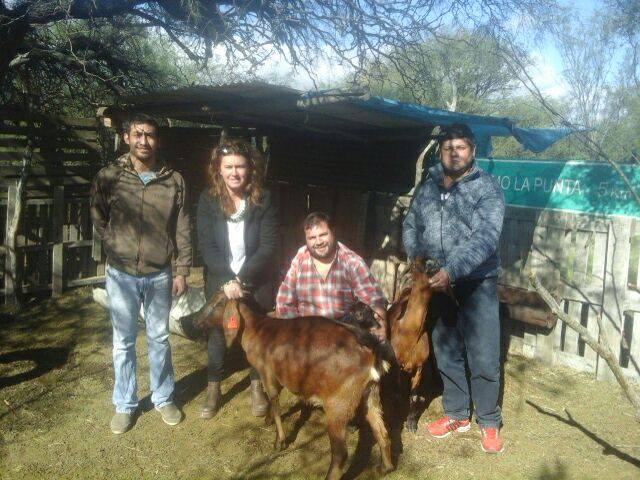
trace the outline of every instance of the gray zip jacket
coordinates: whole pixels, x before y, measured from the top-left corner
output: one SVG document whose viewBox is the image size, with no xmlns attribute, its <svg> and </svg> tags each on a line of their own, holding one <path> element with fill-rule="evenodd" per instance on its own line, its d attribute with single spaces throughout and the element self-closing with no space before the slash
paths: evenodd
<svg viewBox="0 0 640 480">
<path fill-rule="evenodd" d="M 445 190 L 443 183 L 444 178 L 443 165 L 439 164 L 429 169 L 429 175 L 418 187 L 403 224 L 403 241 L 409 260 L 421 255 L 438 260 L 444 269 L 448 272 L 451 282 L 480 279 L 497 276 L 500 268 L 499 245 L 503 223 L 505 206 L 503 193 L 497 181 L 489 174 L 474 164 L 470 173 L 451 186 L 450 190 Z"/>
</svg>

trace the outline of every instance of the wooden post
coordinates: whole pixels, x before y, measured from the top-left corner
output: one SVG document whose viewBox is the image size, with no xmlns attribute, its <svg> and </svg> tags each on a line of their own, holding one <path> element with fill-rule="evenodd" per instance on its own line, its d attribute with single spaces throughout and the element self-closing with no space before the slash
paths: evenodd
<svg viewBox="0 0 640 480">
<path fill-rule="evenodd" d="M 355 236 L 355 243 L 361 250 L 363 253 L 366 249 L 367 245 L 365 245 L 366 226 L 367 222 L 368 210 L 369 204 L 370 192 L 366 192 L 361 194 L 359 200 L 359 204 L 355 207 L 359 209 L 357 223 L 355 227 L 356 231 Z"/>
<path fill-rule="evenodd" d="M 423 150 L 420 154 L 416 162 L 414 188 L 421 182 L 423 174 L 424 168 L 424 160 L 427 154 L 435 147 L 437 143 L 435 140 L 431 140 L 428 144 Z"/>
<path fill-rule="evenodd" d="M 55 186 L 53 189 L 53 212 L 52 225 L 53 223 L 52 240 L 55 243 L 61 243 L 63 240 L 63 232 L 64 216 L 65 212 L 64 207 L 64 186 Z"/>
<path fill-rule="evenodd" d="M 517 277 L 517 281 L 518 285 L 528 286 L 522 281 L 526 271 L 537 272 L 542 272 L 548 267 L 542 253 L 538 248 L 544 248 L 544 244 L 540 241 L 547 237 L 548 229 L 543 225 L 538 226 L 538 212 L 531 210 L 526 210 L 526 212 L 529 222 L 517 222 L 520 227 L 513 232 L 515 234 L 509 239 L 513 242 L 518 242 L 520 252 L 525 251 L 527 254 L 526 264 L 521 265 L 520 273 Z M 555 328 L 550 330 L 540 327 L 536 327 L 536 333 L 534 357 L 547 365 L 552 366 L 556 363 L 556 353 L 555 349 L 556 337 L 556 333 L 561 327 L 560 323 L 556 323 Z M 510 224 L 516 222 L 513 218 Z"/>
<path fill-rule="evenodd" d="M 556 360 L 555 345 L 555 330 L 550 330 L 542 332 L 540 327 L 538 327 L 536 338 L 536 344 L 535 357 L 547 365 L 552 366 L 554 365 Z M 560 328 L 561 323 L 556 323 L 555 327 L 556 329 Z"/>
<path fill-rule="evenodd" d="M 5 275 L 4 279 L 5 297 L 5 304 L 14 304 L 16 299 L 15 300 L 16 279 L 13 277 L 14 273 L 11 264 L 11 254 L 10 249 L 14 248 L 14 255 L 17 254 L 17 241 L 14 245 L 10 236 L 12 233 L 12 227 L 11 227 L 16 208 L 17 196 L 17 185 L 14 183 L 8 185 L 7 203 L 5 245 L 6 243 L 5 256 Z"/>
<path fill-rule="evenodd" d="M 607 257 L 605 271 L 605 286 L 603 299 L 602 334 L 606 337 L 615 356 L 619 356 L 619 347 L 622 337 L 625 299 L 630 255 L 630 239 L 631 219 L 624 217 L 615 217 L 610 220 L 607 250 Z M 597 368 L 597 379 L 615 379 L 613 373 L 603 360 L 599 358 Z"/>
<path fill-rule="evenodd" d="M 64 287 L 64 254 L 63 233 L 64 211 L 64 186 L 55 186 L 53 193 L 53 227 L 52 231 L 53 235 L 52 270 L 52 296 L 56 297 L 62 294 Z"/>
<path fill-rule="evenodd" d="M 64 287 L 64 243 L 57 243 L 53 245 L 52 264 L 52 297 L 58 297 L 63 293 Z"/>
<path fill-rule="evenodd" d="M 92 256 L 93 260 L 100 263 L 103 261 L 102 248 L 102 240 L 99 235 L 94 225 L 92 228 Z"/>
<path fill-rule="evenodd" d="M 269 136 L 261 136 L 261 151 L 263 155 L 265 165 L 264 172 L 264 178 L 268 178 L 270 161 L 270 151 Z"/>
</svg>

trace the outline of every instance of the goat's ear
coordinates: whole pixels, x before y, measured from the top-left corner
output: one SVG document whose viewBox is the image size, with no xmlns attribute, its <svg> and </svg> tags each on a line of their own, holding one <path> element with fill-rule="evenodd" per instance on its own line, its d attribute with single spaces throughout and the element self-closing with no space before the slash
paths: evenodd
<svg viewBox="0 0 640 480">
<path fill-rule="evenodd" d="M 221 291 L 214 295 L 213 299 L 211 303 L 215 306 L 223 305 L 226 301 L 227 299 L 225 294 Z"/>
<path fill-rule="evenodd" d="M 425 258 L 422 256 L 417 256 L 411 264 L 410 267 L 412 273 L 423 273 L 425 270 Z"/>
<path fill-rule="evenodd" d="M 427 275 L 432 276 L 436 274 L 440 269 L 441 268 L 440 264 L 437 260 L 433 259 L 430 259 L 425 262 L 425 271 Z"/>
</svg>

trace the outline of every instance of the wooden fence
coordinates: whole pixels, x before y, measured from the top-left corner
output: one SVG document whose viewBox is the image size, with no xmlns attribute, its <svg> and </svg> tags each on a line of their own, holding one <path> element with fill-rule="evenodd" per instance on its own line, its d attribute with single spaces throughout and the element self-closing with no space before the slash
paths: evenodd
<svg viewBox="0 0 640 480">
<path fill-rule="evenodd" d="M 640 220 L 622 217 L 605 218 L 588 215 L 510 207 L 506 215 L 501 246 L 502 267 L 501 286 L 524 291 L 530 290 L 527 272 L 533 271 L 560 301 L 565 311 L 575 318 L 597 338 L 601 333 L 597 323 L 599 315 L 606 336 L 619 358 L 620 365 L 630 378 L 640 378 L 637 360 L 640 356 Z M 37 196 L 27 198 L 25 217 L 18 238 L 18 254 L 23 292 L 51 290 L 57 296 L 66 288 L 104 282 L 104 262 L 100 243 L 95 241 L 89 215 L 88 180 L 77 180 L 91 175 L 67 172 L 66 185 L 48 185 L 49 179 L 32 173 L 32 183 L 37 184 Z M 381 193 L 349 191 L 324 187 L 296 186 L 279 183 L 272 188 L 280 201 L 281 249 L 277 259 L 282 275 L 296 250 L 304 243 L 300 222 L 309 210 L 325 210 L 334 213 L 340 240 L 366 257 L 389 298 L 393 298 L 398 279 L 406 268 L 401 247 L 401 223 L 410 198 Z M 510 332 L 510 351 L 541 360 L 550 365 L 561 364 L 597 374 L 599 378 L 610 378 L 611 374 L 604 361 L 570 329 L 561 322 L 553 322 L 548 326 L 531 324 L 527 316 L 536 314 L 525 305 L 509 305 L 505 310 L 505 326 Z M 15 185 L 9 184 L 7 199 L 0 201 L 0 221 L 7 223 L 12 209 Z M 5 295 L 15 288 L 12 277 L 5 275 L 0 292 Z M 523 314 L 514 314 L 513 308 L 520 310 Z M 42 196 L 48 188 L 49 197 Z M 0 255 L 6 254 L 3 246 Z"/>
<path fill-rule="evenodd" d="M 7 197 L 0 202 L 0 217 L 5 221 L 6 227 L 2 233 L 2 246 L 0 251 L 4 259 L 5 273 L 0 293 L 9 299 L 17 287 L 16 281 L 22 282 L 21 289 L 24 293 L 51 290 L 54 296 L 59 295 L 64 288 L 98 283 L 104 281 L 104 265 L 100 244 L 94 244 L 93 230 L 89 212 L 89 184 L 80 189 L 75 186 L 55 185 L 43 190 L 43 185 L 39 185 L 37 197 L 27 197 L 23 219 L 18 233 L 17 244 L 18 273 L 17 280 L 6 274 L 9 270 L 5 241 L 7 232 L 16 204 L 16 184 L 8 184 Z M 32 182 L 39 179 L 32 175 Z M 47 180 L 40 179 L 42 184 Z"/>
<path fill-rule="evenodd" d="M 101 280 L 104 272 L 100 251 L 93 244 L 93 234 L 89 211 L 89 196 L 90 180 L 100 166 L 108 134 L 99 128 L 96 120 L 37 115 L 28 123 L 21 112 L 3 109 L 1 113 L 0 130 L 0 220 L 6 227 L 0 230 L 0 262 L 4 269 L 0 289 L 6 300 L 10 298 L 20 282 L 24 293 L 51 290 L 55 296 L 66 287 L 90 284 Z M 26 149 L 28 136 L 32 141 L 32 160 L 25 192 L 25 202 L 21 225 L 18 232 L 16 252 L 18 264 L 17 278 L 11 277 L 6 242 L 6 235 L 17 203 L 16 192 L 21 169 L 20 164 Z"/>
<path fill-rule="evenodd" d="M 509 350 L 531 358 L 536 358 L 550 365 L 561 364 L 597 374 L 598 378 L 614 378 L 605 362 L 569 328 L 563 322 L 540 318 L 540 305 L 526 305 L 532 295 L 528 275 L 532 271 L 556 297 L 566 313 L 586 327 L 595 338 L 606 337 L 628 377 L 640 380 L 640 288 L 640 218 L 610 217 L 518 207 L 507 207 L 500 250 L 503 270 L 500 277 L 501 299 L 514 298 L 513 292 L 519 293 L 516 304 L 502 305 L 503 325 L 509 332 Z M 375 193 L 372 216 L 377 219 L 376 231 L 368 236 L 374 243 L 370 253 L 374 275 L 379 279 L 388 297 L 393 298 L 399 277 L 408 266 L 398 258 L 403 258 L 401 242 L 401 223 L 410 201 L 410 196 L 401 197 Z M 598 324 L 598 316 L 602 325 L 602 332 Z"/>
<path fill-rule="evenodd" d="M 552 290 L 560 300 L 565 312 L 587 328 L 595 338 L 606 337 L 617 356 L 626 374 L 633 378 L 640 378 L 640 369 L 636 362 L 640 353 L 640 296 L 637 291 L 640 244 L 640 220 L 626 217 L 598 217 L 589 215 L 518 208 L 510 208 L 506 218 L 501 251 L 504 271 L 500 281 L 505 285 L 528 288 L 528 271 L 534 272 L 548 288 Z M 511 349 L 527 356 L 541 359 L 549 364 L 560 363 L 582 370 L 597 373 L 599 378 L 611 378 L 611 373 L 603 360 L 579 338 L 578 334 L 559 321 L 553 328 L 547 329 L 524 323 L 519 335 L 512 337 Z M 597 323 L 601 321 L 602 331 Z"/>
</svg>

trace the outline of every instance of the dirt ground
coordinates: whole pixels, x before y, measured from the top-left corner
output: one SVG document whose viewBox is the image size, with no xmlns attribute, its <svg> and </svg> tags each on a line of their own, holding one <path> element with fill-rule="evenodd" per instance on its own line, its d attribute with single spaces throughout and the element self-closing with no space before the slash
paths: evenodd
<svg viewBox="0 0 640 480">
<path fill-rule="evenodd" d="M 282 404 L 290 445 L 283 453 L 272 453 L 274 432 L 250 414 L 247 368 L 235 372 L 223 383 L 223 408 L 215 418 L 206 422 L 197 415 L 206 384 L 204 344 L 173 336 L 172 341 L 177 384 L 177 399 L 187 418 L 175 428 L 165 425 L 151 407 L 148 395 L 148 369 L 144 335 L 138 335 L 139 392 L 144 398 L 142 412 L 133 430 L 119 437 L 110 433 L 112 375 L 110 327 L 106 312 L 92 301 L 90 289 L 79 289 L 57 300 L 33 301 L 19 316 L 5 309 L 0 318 L 0 477 L 6 479 L 38 478 L 181 479 L 292 479 L 323 478 L 329 463 L 329 447 L 322 410 L 314 410 L 308 420 L 301 419 L 295 398 L 285 394 Z M 616 385 L 594 381 L 592 377 L 563 368 L 550 369 L 528 359 L 510 355 L 505 364 L 504 408 L 506 452 L 494 457 L 481 452 L 477 425 L 470 432 L 435 441 L 425 433 L 424 424 L 442 414 L 440 398 L 433 400 L 421 418 L 418 434 L 395 430 L 393 434 L 398 469 L 388 479 L 426 478 L 430 479 L 505 478 L 547 479 L 640 479 L 640 427 Z M 371 447 L 370 435 L 354 432 L 349 435 L 350 466 L 345 478 L 377 478 L 378 450 Z M 390 419 L 402 409 L 394 407 L 386 411 Z"/>
</svg>

